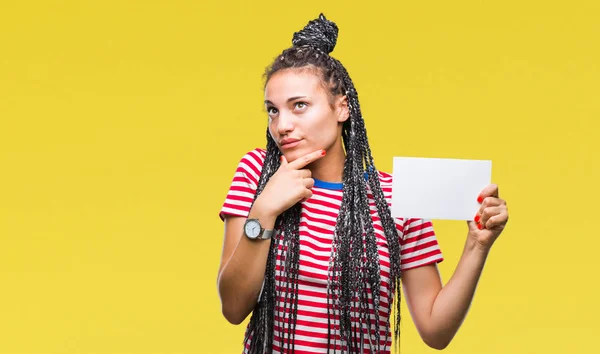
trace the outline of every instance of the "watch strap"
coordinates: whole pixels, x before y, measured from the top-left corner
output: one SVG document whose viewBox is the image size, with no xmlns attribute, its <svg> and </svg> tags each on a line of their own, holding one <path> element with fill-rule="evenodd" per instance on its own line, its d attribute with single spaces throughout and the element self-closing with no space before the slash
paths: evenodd
<svg viewBox="0 0 600 354">
<path fill-rule="evenodd" d="M 260 237 L 259 235 L 259 239 L 265 240 L 273 238 L 274 230 L 267 230 L 263 228 Z"/>
</svg>

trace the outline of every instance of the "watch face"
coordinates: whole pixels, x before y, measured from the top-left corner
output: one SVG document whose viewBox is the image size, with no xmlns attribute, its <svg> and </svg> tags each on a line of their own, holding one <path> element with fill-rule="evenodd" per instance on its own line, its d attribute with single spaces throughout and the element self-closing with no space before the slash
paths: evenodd
<svg viewBox="0 0 600 354">
<path fill-rule="evenodd" d="M 260 224 L 256 221 L 255 220 L 251 220 L 246 223 L 245 228 L 245 232 L 248 237 L 252 238 L 256 238 L 260 235 L 261 228 Z"/>
</svg>

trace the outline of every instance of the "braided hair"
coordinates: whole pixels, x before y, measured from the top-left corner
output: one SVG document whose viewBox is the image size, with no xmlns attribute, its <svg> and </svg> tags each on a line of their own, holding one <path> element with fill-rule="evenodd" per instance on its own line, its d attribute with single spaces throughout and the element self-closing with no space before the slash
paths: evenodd
<svg viewBox="0 0 600 354">
<path fill-rule="evenodd" d="M 345 68 L 338 60 L 330 56 L 337 42 L 338 26 L 321 15 L 311 21 L 300 31 L 293 34 L 292 47 L 284 50 L 265 71 L 266 82 L 278 71 L 288 69 L 313 70 L 320 78 L 332 97 L 346 95 L 350 115 L 343 125 L 342 138 L 346 154 L 343 171 L 343 197 L 335 228 L 328 272 L 327 300 L 328 304 L 328 347 L 341 346 L 343 352 L 352 353 L 362 352 L 367 342 L 372 353 L 382 351 L 379 324 L 379 314 L 381 281 L 379 257 L 369 202 L 369 193 L 371 193 L 382 224 L 390 255 L 390 282 L 387 297 L 391 303 L 396 294 L 394 337 L 398 339 L 400 319 L 400 236 L 382 190 L 369 145 L 356 89 Z M 299 227 L 301 205 L 298 203 L 278 216 L 275 226 L 278 231 L 272 240 L 266 266 L 263 295 L 253 311 L 245 338 L 250 353 L 271 353 L 273 344 L 275 316 L 281 321 L 278 335 L 282 352 L 293 352 L 298 303 Z M 279 169 L 281 153 L 267 128 L 267 151 L 255 198 L 260 194 L 271 177 Z M 332 313 L 339 313 L 339 343 L 332 330 Z M 275 269 L 278 253 L 281 259 L 280 269 Z"/>
</svg>

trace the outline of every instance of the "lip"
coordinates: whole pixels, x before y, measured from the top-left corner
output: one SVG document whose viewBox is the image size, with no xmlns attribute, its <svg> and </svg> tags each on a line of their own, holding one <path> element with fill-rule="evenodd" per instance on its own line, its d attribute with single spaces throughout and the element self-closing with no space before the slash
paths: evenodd
<svg viewBox="0 0 600 354">
<path fill-rule="evenodd" d="M 287 149 L 292 148 L 299 144 L 301 140 L 301 139 L 286 138 L 286 139 L 281 140 L 280 144 L 282 149 Z"/>
</svg>

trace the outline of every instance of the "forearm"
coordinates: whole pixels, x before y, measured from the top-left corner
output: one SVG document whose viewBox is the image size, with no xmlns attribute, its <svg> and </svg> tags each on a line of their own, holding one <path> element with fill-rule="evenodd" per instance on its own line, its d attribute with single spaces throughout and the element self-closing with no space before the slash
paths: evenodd
<svg viewBox="0 0 600 354">
<path fill-rule="evenodd" d="M 245 319 L 255 306 L 262 286 L 270 244 L 270 240 L 250 240 L 242 234 L 233 253 L 220 272 L 218 280 L 218 289 L 222 304 L 223 314 L 232 323 L 239 324 Z M 265 229 L 272 229 L 276 218 L 265 214 L 258 205 L 251 210 L 248 218 L 258 218 Z M 238 232 L 243 233 L 243 226 Z"/>
<path fill-rule="evenodd" d="M 447 346 L 455 335 L 462 324 L 465 318 L 473 299 L 476 288 L 489 253 L 489 249 L 484 249 L 469 238 L 466 243 L 460 260 L 451 278 L 448 282 L 440 291 L 433 304 L 429 324 L 429 332 L 431 336 L 431 341 L 435 347 L 443 348 Z"/>
</svg>

